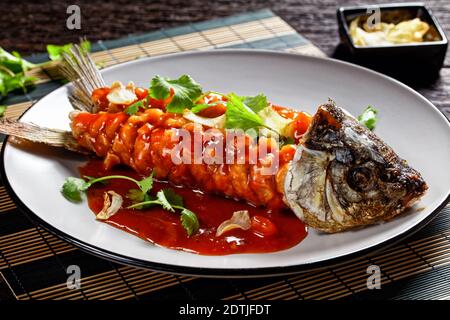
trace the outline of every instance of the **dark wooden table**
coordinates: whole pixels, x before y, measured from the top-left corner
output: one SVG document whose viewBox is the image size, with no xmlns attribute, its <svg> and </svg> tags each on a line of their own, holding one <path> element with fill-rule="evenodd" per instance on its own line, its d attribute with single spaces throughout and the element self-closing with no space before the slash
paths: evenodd
<svg viewBox="0 0 450 320">
<path fill-rule="evenodd" d="M 91 40 L 112 39 L 122 37 L 128 34 L 143 32 L 226 16 L 242 12 L 266 8 L 270 8 L 303 35 L 329 55 L 333 54 L 339 42 L 336 19 L 337 6 L 376 2 L 364 0 L 270 0 L 266 1 L 248 0 L 221 0 L 217 1 L 201 0 L 170 0 L 136 1 L 122 0 L 109 2 L 104 0 L 84 1 L 50 1 L 34 0 L 30 1 L 2 0 L 0 7 L 0 45 L 8 50 L 16 50 L 24 55 L 45 50 L 45 44 L 50 43 L 61 44 L 77 41 L 80 36 L 85 35 Z M 441 72 L 441 77 L 432 84 L 413 86 L 450 117 L 450 91 L 446 89 L 450 86 L 450 58 L 448 54 L 445 65 Z M 425 0 L 424 2 L 432 9 L 446 32 L 450 31 L 450 0 Z M 66 29 L 67 6 L 74 3 L 81 7 L 81 30 L 73 31 Z M 393 1 L 379 0 L 375 3 L 384 3 Z"/>
<path fill-rule="evenodd" d="M 92 41 L 119 38 L 131 33 L 147 32 L 161 28 L 181 25 L 263 8 L 269 8 L 286 21 L 293 27 L 329 55 L 333 55 L 339 42 L 336 19 L 336 8 L 341 5 L 354 5 L 373 1 L 347 0 L 272 0 L 266 1 L 248 0 L 220 1 L 196 0 L 166 0 L 140 1 L 121 0 L 108 3 L 104 0 L 86 1 L 44 1 L 36 0 L 30 1 L 2 0 L 0 7 L 0 46 L 8 50 L 16 50 L 23 55 L 45 51 L 45 43 L 61 44 L 77 41 L 80 36 L 85 35 Z M 435 82 L 414 87 L 450 117 L 450 58 L 448 54 L 439 78 Z M 425 0 L 424 2 L 432 9 L 447 34 L 450 34 L 450 0 Z M 77 3 L 81 9 L 81 31 L 71 31 L 66 28 L 67 5 Z M 0 276 L 0 300 L 5 299 L 8 289 Z M 378 4 L 392 1 L 378 0 Z"/>
</svg>

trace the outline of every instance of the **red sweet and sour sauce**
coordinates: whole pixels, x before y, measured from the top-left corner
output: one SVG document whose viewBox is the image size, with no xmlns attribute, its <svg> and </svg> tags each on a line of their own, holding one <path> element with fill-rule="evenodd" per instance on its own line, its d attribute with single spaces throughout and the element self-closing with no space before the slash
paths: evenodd
<svg viewBox="0 0 450 320">
<path fill-rule="evenodd" d="M 164 182 L 155 182 L 151 191 L 152 195 L 164 188 L 173 188 L 176 193 L 183 197 L 185 207 L 196 213 L 200 223 L 200 231 L 189 238 L 181 225 L 179 213 L 168 212 L 157 206 L 145 210 L 122 209 L 104 222 L 158 245 L 169 248 L 187 251 L 204 255 L 223 255 L 239 253 L 262 253 L 280 251 L 294 246 L 302 241 L 307 235 L 307 228 L 289 209 L 270 210 L 263 208 L 257 208 L 244 202 L 225 198 L 217 195 L 207 194 L 187 188 L 174 186 Z M 121 195 L 124 200 L 123 208 L 131 204 L 126 197 L 127 191 L 137 187 L 133 182 L 115 179 L 108 181 L 107 185 L 98 183 L 91 187 L 87 193 L 90 207 L 96 214 L 103 208 L 103 195 L 105 191 L 113 190 Z M 239 210 L 248 210 L 253 225 L 249 230 L 233 229 L 218 237 L 216 235 L 216 229 L 224 221 L 230 219 L 233 213 Z M 108 171 L 103 170 L 101 161 L 92 160 L 80 169 L 81 176 L 89 176 L 96 177 L 116 174 L 129 176 L 138 179 L 142 178 L 130 169 L 124 168 L 118 168 Z"/>
</svg>

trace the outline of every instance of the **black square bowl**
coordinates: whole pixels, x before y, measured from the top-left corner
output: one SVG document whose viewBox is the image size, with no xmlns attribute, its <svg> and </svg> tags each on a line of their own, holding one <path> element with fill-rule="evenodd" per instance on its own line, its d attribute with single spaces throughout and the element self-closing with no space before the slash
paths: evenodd
<svg viewBox="0 0 450 320">
<path fill-rule="evenodd" d="M 351 61 L 399 78 L 409 77 L 436 76 L 443 65 L 447 49 L 448 43 L 446 36 L 437 20 L 433 15 L 430 9 L 421 3 L 404 3 L 400 4 L 392 4 L 372 5 L 352 7 L 342 7 L 337 10 L 337 15 L 342 48 L 347 60 Z M 387 22 L 398 23 L 402 21 L 412 19 L 417 17 L 426 22 L 430 25 L 430 31 L 437 40 L 435 41 L 425 41 L 420 43 L 404 44 L 399 44 L 384 46 L 355 46 L 351 37 L 349 27 L 351 21 L 358 16 L 371 16 L 368 10 L 372 10 L 379 7 L 381 15 L 381 22 Z"/>
</svg>

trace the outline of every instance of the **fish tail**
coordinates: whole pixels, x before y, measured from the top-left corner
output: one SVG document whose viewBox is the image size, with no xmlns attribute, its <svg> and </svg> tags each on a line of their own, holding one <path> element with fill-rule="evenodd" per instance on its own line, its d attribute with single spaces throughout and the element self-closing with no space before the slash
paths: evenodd
<svg viewBox="0 0 450 320">
<path fill-rule="evenodd" d="M 62 130 L 45 128 L 31 123 L 26 123 L 6 118 L 0 120 L 0 133 L 33 142 L 38 143 L 42 143 L 54 147 L 64 148 L 73 151 L 80 153 L 87 153 L 86 150 L 82 149 L 69 131 L 64 131 Z"/>
<path fill-rule="evenodd" d="M 94 113 L 97 111 L 95 105 L 91 99 L 91 95 L 94 90 L 106 86 L 105 82 L 96 65 L 90 56 L 88 51 L 77 44 L 76 44 L 71 48 L 70 53 L 63 53 L 63 62 L 60 67 L 60 71 L 67 80 L 73 83 L 73 88 L 69 96 L 69 100 L 75 110 L 85 111 Z"/>
</svg>

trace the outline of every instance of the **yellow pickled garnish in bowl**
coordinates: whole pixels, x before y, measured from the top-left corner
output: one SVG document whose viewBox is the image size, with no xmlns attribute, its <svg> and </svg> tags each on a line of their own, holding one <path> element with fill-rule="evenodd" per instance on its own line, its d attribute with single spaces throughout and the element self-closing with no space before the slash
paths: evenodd
<svg viewBox="0 0 450 320">
<path fill-rule="evenodd" d="M 384 45 L 403 44 L 423 42 L 425 35 L 431 27 L 425 22 L 424 22 L 417 18 L 410 20 L 403 21 L 397 24 L 381 22 L 369 27 L 366 21 L 361 28 L 359 25 L 360 16 L 350 22 L 350 32 L 353 42 L 356 46 L 377 46 Z"/>
</svg>

